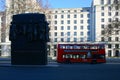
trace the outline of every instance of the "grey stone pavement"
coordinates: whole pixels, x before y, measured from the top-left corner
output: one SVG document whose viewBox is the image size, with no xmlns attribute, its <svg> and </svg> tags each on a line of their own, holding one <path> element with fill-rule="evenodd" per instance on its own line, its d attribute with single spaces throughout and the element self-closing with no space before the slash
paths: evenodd
<svg viewBox="0 0 120 80">
<path fill-rule="evenodd" d="M 36 66 L 30 65 L 31 66 L 19 65 L 20 66 L 15 65 L 11 65 L 10 58 L 0 58 L 0 80 L 120 80 L 120 59 L 118 58 L 107 58 L 107 63 L 99 64 L 88 64 L 80 63 L 66 64 L 62 64 L 55 62 L 48 62 L 48 65 L 40 65 Z"/>
<path fill-rule="evenodd" d="M 0 66 L 12 66 L 11 63 L 11 58 L 9 57 L 10 58 L 6 57 L 0 57 Z M 107 60 L 106 64 L 109 64 L 114 63 L 112 64 L 116 63 L 120 64 L 120 58 L 106 58 L 106 62 Z M 47 66 L 56 66 L 55 64 L 53 65 L 53 63 L 58 63 L 54 61 L 49 61 Z"/>
</svg>

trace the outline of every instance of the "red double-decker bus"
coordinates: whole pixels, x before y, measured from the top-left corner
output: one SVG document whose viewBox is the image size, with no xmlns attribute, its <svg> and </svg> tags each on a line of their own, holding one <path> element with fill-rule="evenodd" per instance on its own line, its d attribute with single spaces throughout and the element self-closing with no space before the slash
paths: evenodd
<svg viewBox="0 0 120 80">
<path fill-rule="evenodd" d="M 88 43 L 90 44 L 58 44 L 57 49 L 57 62 L 63 63 L 65 62 L 69 63 L 67 62 L 71 63 L 78 62 L 95 63 L 104 63 L 106 62 L 105 55 L 105 45 L 103 44 L 94 44 L 90 43 L 92 44 Z"/>
</svg>

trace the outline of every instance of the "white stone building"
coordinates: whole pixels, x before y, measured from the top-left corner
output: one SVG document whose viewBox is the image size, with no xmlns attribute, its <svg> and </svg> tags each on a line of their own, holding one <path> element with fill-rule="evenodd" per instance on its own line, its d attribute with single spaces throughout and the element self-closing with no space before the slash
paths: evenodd
<svg viewBox="0 0 120 80">
<path fill-rule="evenodd" d="M 52 14 L 49 14 L 47 19 L 49 23 L 50 29 L 50 37 L 51 43 L 54 45 L 53 48 L 54 46 L 53 50 L 54 50 L 50 56 L 56 57 L 56 45 L 61 42 L 69 42 L 67 43 L 75 42 L 77 43 L 90 41 L 90 22 L 91 24 L 90 20 L 91 22 L 90 15 L 91 17 L 90 11 L 91 13 L 91 9 L 90 7 L 86 7 L 84 8 L 71 8 L 55 9 L 49 10 L 51 11 L 50 13 Z"/>
<path fill-rule="evenodd" d="M 93 0 L 91 8 L 92 9 L 91 14 L 92 15 L 91 20 L 92 20 L 91 23 L 92 40 L 95 41 L 99 42 L 100 41 L 105 42 L 107 43 L 106 48 L 106 54 L 107 52 L 106 56 L 111 57 L 119 57 L 120 55 L 120 31 L 113 32 L 115 33 L 115 34 L 108 37 L 105 37 L 104 35 L 104 31 L 103 31 L 106 26 L 112 22 L 112 20 L 120 20 L 120 10 L 116 10 L 111 7 L 111 3 L 112 4 L 114 0 Z"/>
<path fill-rule="evenodd" d="M 112 4 L 114 0 L 93 0 L 90 7 L 76 8 L 66 8 L 50 9 L 49 12 L 50 12 L 47 17 L 48 23 L 49 21 L 50 31 L 50 40 L 51 42 L 49 43 L 50 49 L 49 57 L 56 58 L 57 52 L 56 54 L 57 50 L 56 51 L 57 46 L 56 45 L 61 42 L 66 42 L 70 43 L 74 42 L 78 43 L 89 42 L 104 42 L 107 44 L 106 47 L 106 56 L 111 57 L 119 57 L 120 55 L 120 31 L 116 32 L 116 34 L 109 37 L 104 37 L 103 35 L 103 31 L 106 26 L 113 20 L 113 16 L 116 19 L 120 19 L 119 15 L 117 14 L 120 14 L 120 10 L 116 11 L 112 9 L 111 4 Z M 9 0 L 5 0 L 9 3 L 11 1 Z M 11 5 L 6 4 L 9 6 Z"/>
</svg>

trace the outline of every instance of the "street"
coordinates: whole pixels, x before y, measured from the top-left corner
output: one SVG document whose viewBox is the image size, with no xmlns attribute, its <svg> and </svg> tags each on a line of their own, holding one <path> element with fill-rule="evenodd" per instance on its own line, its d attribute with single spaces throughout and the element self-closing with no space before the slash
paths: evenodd
<svg viewBox="0 0 120 80">
<path fill-rule="evenodd" d="M 96 64 L 86 64 L 82 63 L 66 64 L 62 64 L 53 62 L 52 64 L 52 62 L 47 65 L 37 66 L 0 66 L 0 79 L 3 80 L 120 80 L 120 76 L 119 78 L 120 72 L 120 63 L 112 63 Z"/>
</svg>

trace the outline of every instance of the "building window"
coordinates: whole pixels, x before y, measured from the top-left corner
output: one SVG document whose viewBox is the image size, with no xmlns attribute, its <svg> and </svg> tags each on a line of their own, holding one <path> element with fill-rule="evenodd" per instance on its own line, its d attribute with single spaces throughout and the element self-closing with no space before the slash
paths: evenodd
<svg viewBox="0 0 120 80">
<path fill-rule="evenodd" d="M 83 42 L 84 40 L 84 38 L 80 38 L 80 41 Z"/>
<path fill-rule="evenodd" d="M 111 16 L 111 12 L 108 12 L 108 16 Z"/>
<path fill-rule="evenodd" d="M 115 16 L 119 16 L 119 12 L 115 12 Z"/>
<path fill-rule="evenodd" d="M 61 18 L 64 18 L 64 15 L 61 15 Z"/>
<path fill-rule="evenodd" d="M 52 16 L 48 15 L 48 19 L 51 19 L 51 17 Z"/>
<path fill-rule="evenodd" d="M 56 39 L 55 37 L 54 42 L 57 42 L 57 38 Z"/>
<path fill-rule="evenodd" d="M 75 13 L 74 18 L 77 18 L 77 15 Z"/>
<path fill-rule="evenodd" d="M 115 50 L 115 57 L 119 57 L 120 55 L 119 54 L 119 50 Z"/>
<path fill-rule="evenodd" d="M 55 25 L 54 30 L 57 30 L 57 26 L 56 27 Z"/>
<path fill-rule="evenodd" d="M 77 24 L 77 20 L 74 20 L 74 24 Z"/>
<path fill-rule="evenodd" d="M 101 16 L 104 16 L 104 13 L 102 11 Z"/>
<path fill-rule="evenodd" d="M 119 48 L 119 44 L 115 44 L 115 48 L 118 49 Z"/>
<path fill-rule="evenodd" d="M 119 41 L 119 37 L 115 37 L 115 41 Z"/>
<path fill-rule="evenodd" d="M 67 38 L 67 42 L 70 42 L 70 38 Z"/>
<path fill-rule="evenodd" d="M 111 0 L 108 0 L 108 4 L 111 4 Z"/>
<path fill-rule="evenodd" d="M 61 24 L 64 24 L 64 22 L 65 21 L 61 20 Z"/>
<path fill-rule="evenodd" d="M 77 32 L 74 32 L 74 36 L 77 36 Z"/>
<path fill-rule="evenodd" d="M 101 32 L 101 35 L 104 35 L 105 33 L 105 31 L 103 29 Z"/>
<path fill-rule="evenodd" d="M 83 36 L 85 34 L 82 32 L 80 32 L 80 35 Z"/>
<path fill-rule="evenodd" d="M 108 50 L 108 57 L 109 57 L 113 56 L 112 55 L 111 56 L 112 52 L 111 50 Z"/>
<path fill-rule="evenodd" d="M 90 20 L 87 20 L 87 23 L 90 24 Z"/>
<path fill-rule="evenodd" d="M 102 23 L 101 28 L 104 28 L 106 26 L 103 24 Z"/>
<path fill-rule="evenodd" d="M 112 34 L 112 30 L 110 30 L 109 29 L 108 34 Z"/>
<path fill-rule="evenodd" d="M 104 0 L 101 0 L 101 5 L 105 4 L 104 3 Z"/>
<path fill-rule="evenodd" d="M 57 24 L 57 21 L 53 22 L 56 24 Z"/>
<path fill-rule="evenodd" d="M 67 30 L 70 30 L 70 26 L 67 26 Z"/>
<path fill-rule="evenodd" d="M 74 42 L 77 42 L 77 38 L 74 38 Z"/>
<path fill-rule="evenodd" d="M 74 10 L 74 12 L 77 12 L 77 10 Z"/>
<path fill-rule="evenodd" d="M 55 13 L 58 13 L 58 11 L 55 11 Z"/>
<path fill-rule="evenodd" d="M 119 30 L 116 30 L 115 33 L 117 35 L 119 35 Z"/>
<path fill-rule="evenodd" d="M 103 37 L 101 37 L 101 41 L 104 42 L 105 40 L 105 38 Z"/>
<path fill-rule="evenodd" d="M 67 11 L 70 12 L 70 10 Z"/>
<path fill-rule="evenodd" d="M 63 13 L 64 13 L 64 11 L 60 11 Z"/>
<path fill-rule="evenodd" d="M 70 36 L 70 32 L 67 32 L 67 36 Z"/>
<path fill-rule="evenodd" d="M 61 32 L 61 36 L 64 36 L 64 32 Z"/>
<path fill-rule="evenodd" d="M 74 30 L 77 30 L 77 26 L 74 26 Z"/>
<path fill-rule="evenodd" d="M 87 41 L 90 41 L 91 38 L 89 37 L 88 36 Z"/>
<path fill-rule="evenodd" d="M 83 20 L 81 20 L 80 23 L 83 24 Z"/>
<path fill-rule="evenodd" d="M 109 6 L 108 9 L 110 12 L 112 10 L 111 6 Z"/>
<path fill-rule="evenodd" d="M 90 14 L 87 14 L 87 17 L 90 18 Z"/>
<path fill-rule="evenodd" d="M 110 18 L 108 18 L 108 22 L 112 22 L 112 19 Z"/>
<path fill-rule="evenodd" d="M 67 15 L 67 18 L 70 18 L 70 15 Z"/>
<path fill-rule="evenodd" d="M 56 33 L 55 31 L 54 36 L 57 36 L 57 32 Z"/>
<path fill-rule="evenodd" d="M 54 18 L 57 19 L 57 15 L 55 15 Z"/>
<path fill-rule="evenodd" d="M 104 18 L 103 19 L 102 17 L 101 22 L 104 22 Z"/>
<path fill-rule="evenodd" d="M 82 13 L 80 17 L 83 18 L 83 14 Z"/>
<path fill-rule="evenodd" d="M 88 30 L 87 35 L 90 36 L 90 31 L 89 32 Z"/>
<path fill-rule="evenodd" d="M 112 48 L 112 45 L 110 44 L 108 44 L 108 48 Z"/>
<path fill-rule="evenodd" d="M 119 10 L 119 6 L 115 6 L 115 10 Z M 117 4 L 118 4 L 118 3 L 117 2 Z"/>
<path fill-rule="evenodd" d="M 112 41 L 112 38 L 110 37 L 108 37 L 108 41 Z"/>
<path fill-rule="evenodd" d="M 54 51 L 54 57 L 56 57 L 57 53 L 56 55 L 56 51 Z M 56 48 L 55 47 L 55 49 L 56 49 Z"/>
<path fill-rule="evenodd" d="M 67 24 L 70 24 L 70 20 L 67 20 Z"/>
<path fill-rule="evenodd" d="M 54 45 L 54 49 L 58 48 L 57 47 L 57 45 Z"/>
<path fill-rule="evenodd" d="M 64 26 L 61 26 L 61 30 L 64 30 Z"/>
<path fill-rule="evenodd" d="M 119 19 L 117 18 L 114 19 L 116 20 L 114 21 L 119 22 Z"/>
<path fill-rule="evenodd" d="M 90 26 L 88 24 L 87 29 L 90 30 Z"/>
<path fill-rule="evenodd" d="M 64 38 L 61 38 L 61 42 L 64 42 Z"/>
<path fill-rule="evenodd" d="M 104 6 L 103 7 L 102 5 L 101 10 L 104 10 Z"/>
<path fill-rule="evenodd" d="M 85 28 L 82 26 L 80 26 L 80 29 L 83 30 Z"/>
</svg>

